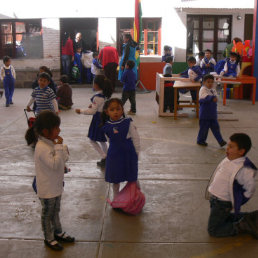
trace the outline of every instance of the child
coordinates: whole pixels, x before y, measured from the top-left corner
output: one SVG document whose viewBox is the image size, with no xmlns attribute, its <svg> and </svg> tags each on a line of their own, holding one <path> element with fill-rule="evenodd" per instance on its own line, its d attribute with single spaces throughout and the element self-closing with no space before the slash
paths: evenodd
<svg viewBox="0 0 258 258">
<path fill-rule="evenodd" d="M 93 61 L 91 67 L 91 72 L 93 76 L 93 80 L 94 79 L 96 75 L 100 73 L 100 69 L 102 69 L 102 65 L 99 63 L 98 58 L 98 54 L 99 53 L 95 52 L 93 54 Z"/>
<path fill-rule="evenodd" d="M 82 60 L 81 62 L 82 54 L 82 50 L 79 46 L 76 50 L 76 52 L 74 54 L 74 66 L 75 66 L 79 69 L 80 75 L 80 76 L 77 80 L 78 83 L 82 83 Z"/>
<path fill-rule="evenodd" d="M 129 98 L 129 100 L 131 105 L 130 111 L 128 111 L 128 115 L 135 115 L 136 113 L 136 101 L 135 97 L 136 81 L 136 75 L 133 70 L 133 69 L 135 65 L 134 61 L 130 60 L 128 60 L 126 64 L 125 69 L 121 78 L 121 81 L 123 84 L 122 98 L 123 106 Z"/>
<path fill-rule="evenodd" d="M 128 181 L 131 182 L 137 181 L 138 175 L 138 157 L 140 149 L 140 141 L 139 136 L 137 130 L 132 121 L 131 118 L 125 118 L 124 116 L 123 103 L 120 99 L 112 98 L 105 103 L 102 114 L 103 126 L 103 130 L 107 136 L 110 144 L 107 155 L 106 165 L 105 180 L 110 183 L 113 183 L 113 197 L 114 199 L 119 192 L 120 182 Z"/>
<path fill-rule="evenodd" d="M 180 76 L 185 78 L 189 78 L 191 82 L 198 82 L 202 80 L 202 72 L 199 66 L 196 65 L 196 61 L 195 57 L 191 56 L 192 57 L 189 57 L 187 61 L 188 67 L 188 69 L 181 73 L 180 72 Z M 191 92 L 192 100 L 195 101 L 196 101 L 196 91 L 194 90 L 189 91 Z M 186 92 L 181 92 L 184 93 Z"/>
<path fill-rule="evenodd" d="M 167 45 L 165 45 L 164 48 L 164 55 L 162 57 L 162 62 L 165 62 L 167 57 L 169 56 L 173 58 L 172 53 L 172 47 L 171 47 Z"/>
<path fill-rule="evenodd" d="M 210 49 L 206 49 L 205 52 L 205 56 L 202 60 L 200 66 L 202 70 L 203 74 L 204 75 L 208 74 L 212 72 L 214 72 L 214 68 L 216 64 L 216 63 L 215 59 L 211 56 L 211 51 Z"/>
<path fill-rule="evenodd" d="M 256 225 L 258 218 L 258 210 L 250 213 L 245 212 L 243 213 L 240 212 L 241 206 L 247 202 L 252 196 L 255 190 L 255 182 L 256 168 L 252 162 L 245 156 L 251 147 L 251 140 L 249 136 L 243 133 L 236 133 L 231 136 L 228 144 L 226 153 L 227 157 L 223 159 L 217 167 L 211 178 L 210 182 L 207 189 L 208 191 L 210 203 L 210 213 L 208 225 L 208 231 L 211 236 L 218 237 L 234 236 L 240 233 L 246 233 L 251 234 L 254 238 L 258 239 L 258 229 Z M 234 207 L 234 213 L 231 212 Z"/>
<path fill-rule="evenodd" d="M 205 53 L 201 51 L 201 52 L 198 53 L 198 56 L 196 60 L 196 65 L 200 67 L 201 66 L 201 62 L 203 59 L 205 55 Z"/>
<path fill-rule="evenodd" d="M 60 119 L 57 115 L 50 111 L 42 111 L 36 119 L 33 128 L 28 129 L 39 135 L 39 138 L 35 150 L 35 166 L 36 176 L 37 194 L 40 200 L 42 207 L 41 219 L 43 234 L 44 232 L 44 241 L 45 245 L 56 251 L 62 250 L 63 246 L 57 241 L 68 242 L 73 242 L 75 241 L 74 237 L 69 236 L 67 233 L 63 232 L 59 217 L 60 206 L 61 202 L 61 197 L 63 190 L 64 171 L 65 163 L 68 159 L 69 156 L 67 146 L 63 145 L 63 139 L 59 136 L 60 130 Z"/>
<path fill-rule="evenodd" d="M 14 87 L 16 76 L 15 70 L 13 66 L 11 64 L 11 58 L 8 56 L 4 56 L 3 60 L 4 66 L 1 67 L 1 71 L 0 75 L 2 82 L 3 80 L 4 91 L 5 89 L 6 105 L 4 106 L 9 107 L 10 104 L 13 104 L 13 100 L 12 99 L 14 91 Z"/>
<path fill-rule="evenodd" d="M 97 75 L 94 80 L 94 88 L 96 91 L 95 95 L 91 99 L 91 103 L 88 108 L 84 110 L 78 109 L 75 110 L 76 113 L 81 114 L 89 115 L 93 115 L 93 117 L 89 128 L 88 135 L 90 142 L 95 150 L 101 155 L 101 160 L 96 164 L 101 167 L 105 167 L 106 161 L 107 149 L 106 138 L 102 129 L 100 126 L 101 118 L 101 112 L 102 112 L 105 100 L 110 98 L 112 94 L 112 86 L 111 81 L 107 79 L 102 75 Z"/>
<path fill-rule="evenodd" d="M 221 147 L 222 147 L 227 144 L 226 143 L 223 139 L 220 132 L 219 125 L 217 119 L 217 95 L 216 91 L 213 87 L 214 83 L 214 79 L 213 75 L 208 74 L 204 76 L 203 81 L 203 85 L 200 90 L 199 94 L 200 112 L 199 119 L 199 123 L 200 127 L 197 139 L 197 144 L 204 146 L 207 146 L 206 139 L 207 139 L 209 128 L 212 132 Z"/>
<path fill-rule="evenodd" d="M 226 60 L 223 70 L 220 73 L 221 76 L 232 77 L 238 77 L 240 73 L 240 69 L 239 60 L 240 58 L 238 54 L 234 52 L 231 52 L 230 54 L 230 58 Z"/>
<path fill-rule="evenodd" d="M 56 100 L 56 96 L 53 91 L 53 90 L 48 87 L 50 80 L 50 76 L 46 73 L 40 73 L 38 77 L 38 82 L 39 86 L 34 89 L 31 95 L 31 99 L 27 105 L 27 111 L 31 111 L 30 107 L 32 103 L 36 102 L 36 109 L 35 111 L 36 115 L 37 115 L 44 110 L 49 110 L 57 113 L 58 115 L 58 105 Z"/>
<path fill-rule="evenodd" d="M 164 103 L 163 112 L 167 112 L 166 111 L 168 107 L 170 111 L 172 114 L 174 111 L 174 91 L 173 86 L 174 82 L 172 81 L 165 81 L 164 86 Z M 172 77 L 172 70 L 173 58 L 170 56 L 169 55 L 166 59 L 166 64 L 163 69 L 163 76 L 166 77 Z"/>
<path fill-rule="evenodd" d="M 88 84 L 92 83 L 92 78 L 91 67 L 93 60 L 93 53 L 89 48 L 89 46 L 86 46 L 86 51 L 82 53 L 82 55 L 81 60 L 83 65 L 85 69 L 86 83 Z"/>
<path fill-rule="evenodd" d="M 71 109 L 72 104 L 73 106 L 72 97 L 72 89 L 68 83 L 69 79 L 67 75 L 62 75 L 60 79 L 61 85 L 58 89 L 57 94 L 58 105 L 59 109 L 66 110 Z"/>
</svg>

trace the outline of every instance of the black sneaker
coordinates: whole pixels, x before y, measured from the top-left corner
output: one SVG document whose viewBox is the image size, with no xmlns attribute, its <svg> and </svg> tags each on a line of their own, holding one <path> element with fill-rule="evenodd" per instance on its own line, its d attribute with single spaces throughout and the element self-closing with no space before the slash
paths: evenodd
<svg viewBox="0 0 258 258">
<path fill-rule="evenodd" d="M 9 107 L 9 104 L 4 105 L 7 107 Z"/>
<path fill-rule="evenodd" d="M 54 234 L 56 240 L 63 242 L 69 243 L 73 243 L 75 240 L 75 238 L 70 236 L 65 232 L 60 235 Z"/>
<path fill-rule="evenodd" d="M 106 159 L 100 159 L 102 160 L 97 162 L 97 166 L 102 167 L 102 168 L 105 167 L 106 163 Z"/>
<path fill-rule="evenodd" d="M 209 145 L 205 142 L 197 142 L 198 145 L 203 146 L 207 146 Z"/>
<path fill-rule="evenodd" d="M 10 103 L 11 105 L 14 104 L 12 101 Z"/>
<path fill-rule="evenodd" d="M 52 250 L 59 251 L 63 250 L 63 246 L 55 240 L 47 241 L 49 240 L 44 240 L 45 245 L 52 249 Z"/>
<path fill-rule="evenodd" d="M 252 217 L 253 214 L 251 213 L 245 215 L 243 215 L 245 216 L 241 219 L 237 225 L 238 231 L 240 233 L 245 233 L 249 234 L 253 236 L 253 238 L 258 239 L 258 234 L 256 224 Z"/>
<path fill-rule="evenodd" d="M 222 147 L 226 145 L 227 143 L 227 142 L 223 140 L 223 141 L 218 144 Z"/>
</svg>

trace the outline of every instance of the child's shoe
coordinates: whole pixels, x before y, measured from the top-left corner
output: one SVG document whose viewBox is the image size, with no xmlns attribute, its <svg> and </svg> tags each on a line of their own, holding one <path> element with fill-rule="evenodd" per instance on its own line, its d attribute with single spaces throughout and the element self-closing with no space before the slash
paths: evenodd
<svg viewBox="0 0 258 258">
<path fill-rule="evenodd" d="M 3 95 L 3 91 L 0 91 L 0 97 L 1 99 Z"/>
<path fill-rule="evenodd" d="M 58 234 L 54 234 L 56 240 L 63 242 L 69 243 L 73 243 L 75 240 L 75 238 L 70 236 L 65 232 Z"/>
<path fill-rule="evenodd" d="M 209 145 L 205 142 L 197 142 L 198 145 L 205 146 L 205 147 Z"/>
<path fill-rule="evenodd" d="M 254 214 L 250 213 L 245 215 L 244 216 L 236 225 L 237 228 L 239 233 L 246 233 L 251 235 L 256 239 L 258 239 L 258 230 L 256 226 L 256 224 L 252 217 L 252 215 Z"/>
<path fill-rule="evenodd" d="M 134 112 L 130 110 L 130 111 L 127 112 L 128 115 L 135 115 L 137 113 L 135 112 Z"/>
<path fill-rule="evenodd" d="M 223 140 L 223 141 L 218 144 L 222 147 L 226 145 L 227 143 L 227 142 Z"/>
<path fill-rule="evenodd" d="M 5 103 L 7 104 L 4 106 L 9 107 L 9 104 Z"/>
<path fill-rule="evenodd" d="M 100 159 L 102 160 L 97 162 L 97 166 L 104 168 L 106 164 L 106 158 L 104 159 Z"/>
<path fill-rule="evenodd" d="M 63 250 L 63 246 L 55 240 L 47 241 L 49 240 L 44 240 L 45 245 L 52 249 L 52 250 L 59 251 Z"/>
</svg>

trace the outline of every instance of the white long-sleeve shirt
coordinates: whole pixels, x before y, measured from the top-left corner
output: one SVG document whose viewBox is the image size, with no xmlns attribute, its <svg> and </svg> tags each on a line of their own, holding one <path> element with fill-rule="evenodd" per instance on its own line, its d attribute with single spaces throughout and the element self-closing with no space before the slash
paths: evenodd
<svg viewBox="0 0 258 258">
<path fill-rule="evenodd" d="M 40 136 L 38 141 L 36 145 L 34 158 L 35 162 L 36 179 L 37 187 L 37 194 L 39 198 L 53 198 L 61 195 L 63 191 L 63 187 L 64 173 L 65 163 L 68 159 L 69 154 L 68 153 L 68 149 L 66 145 L 60 144 L 54 144 L 52 141 Z"/>
<path fill-rule="evenodd" d="M 86 109 L 81 109 L 80 112 L 81 114 L 88 115 L 93 115 L 97 112 L 101 112 L 103 111 L 103 107 L 105 102 L 105 99 L 103 97 L 95 96 L 93 99 L 92 104 L 91 102 L 91 107 L 90 107 Z M 97 91 L 96 94 L 102 94 L 102 91 Z"/>
<path fill-rule="evenodd" d="M 226 73 L 228 72 L 228 66 L 226 61 L 223 69 L 220 74 L 222 76 Z M 240 73 L 240 65 L 238 64 L 236 68 L 236 72 L 237 76 L 238 77 Z"/>
<path fill-rule="evenodd" d="M 1 70 L 0 75 L 2 82 L 4 80 L 5 76 L 5 69 L 10 69 L 11 71 L 11 73 L 15 80 L 16 78 L 16 73 L 14 67 L 12 65 L 8 66 L 8 67 L 4 65 L 4 66 L 1 67 Z"/>
</svg>

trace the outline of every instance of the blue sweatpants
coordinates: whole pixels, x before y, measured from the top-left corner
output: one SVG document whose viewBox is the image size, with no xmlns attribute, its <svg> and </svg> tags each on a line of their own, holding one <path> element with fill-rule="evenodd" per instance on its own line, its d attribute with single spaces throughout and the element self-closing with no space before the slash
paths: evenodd
<svg viewBox="0 0 258 258">
<path fill-rule="evenodd" d="M 6 104 L 10 104 L 12 103 L 12 99 L 14 91 L 14 80 L 10 79 L 6 80 L 4 80 L 4 88 L 5 92 Z"/>
<path fill-rule="evenodd" d="M 214 136 L 220 145 L 221 142 L 223 142 L 223 139 L 220 132 L 220 128 L 217 120 L 215 119 L 200 119 L 199 122 L 200 127 L 197 139 L 197 143 L 202 143 L 206 142 L 206 141 L 208 134 L 210 128 Z"/>
</svg>

